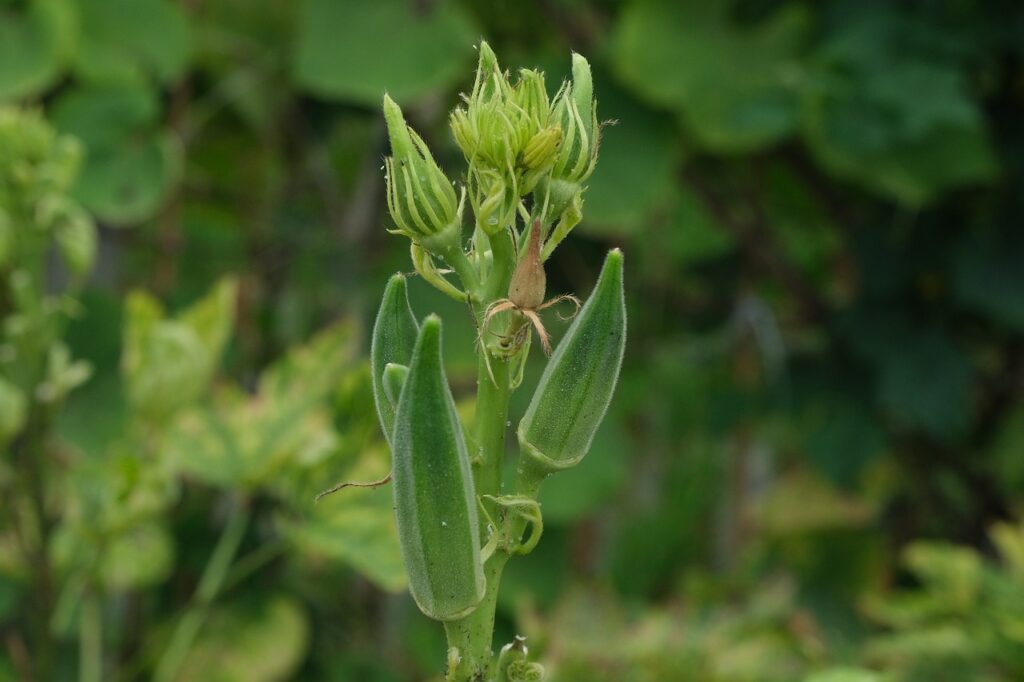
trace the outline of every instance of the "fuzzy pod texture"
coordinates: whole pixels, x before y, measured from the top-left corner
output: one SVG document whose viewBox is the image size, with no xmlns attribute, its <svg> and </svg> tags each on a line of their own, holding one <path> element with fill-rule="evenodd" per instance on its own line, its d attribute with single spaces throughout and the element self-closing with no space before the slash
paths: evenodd
<svg viewBox="0 0 1024 682">
<path fill-rule="evenodd" d="M 595 289 L 552 355 L 518 429 L 518 437 L 525 456 L 529 457 L 534 467 L 544 474 L 573 466 L 584 457 L 605 414 L 617 382 L 625 347 L 626 321 L 623 281 L 623 254 L 616 248 L 608 253 Z"/>
<path fill-rule="evenodd" d="M 404 383 L 410 369 L 405 365 L 394 363 L 386 363 L 383 375 L 383 388 L 386 396 L 392 407 L 396 409 Z"/>
<path fill-rule="evenodd" d="M 461 425 L 443 368 L 441 349 L 441 320 L 432 314 L 423 322 L 397 407 L 393 440 L 393 466 L 394 498 L 400 546 L 412 595 L 425 616 L 444 621 L 459 619 L 471 613 L 483 598 L 486 584 L 481 558 L 475 491 L 468 453 Z"/>
<path fill-rule="evenodd" d="M 408 302 L 405 276 L 397 272 L 389 279 L 373 329 L 371 344 L 371 375 L 373 392 L 377 412 L 385 438 L 391 445 L 395 414 L 395 402 L 390 401 L 385 391 L 384 376 L 385 367 L 390 363 L 406 365 L 410 363 L 419 330 L 419 326 Z"/>
</svg>

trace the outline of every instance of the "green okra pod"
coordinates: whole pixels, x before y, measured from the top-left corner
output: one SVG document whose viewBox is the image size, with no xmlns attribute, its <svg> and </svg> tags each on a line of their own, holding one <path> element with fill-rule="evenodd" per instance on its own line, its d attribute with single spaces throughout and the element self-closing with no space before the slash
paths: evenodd
<svg viewBox="0 0 1024 682">
<path fill-rule="evenodd" d="M 626 320 L 623 284 L 623 254 L 616 249 L 609 252 L 594 290 L 551 357 L 517 431 L 522 451 L 522 467 L 525 475 L 537 480 L 552 472 L 574 466 L 585 455 L 609 405 L 618 377 L 625 346 Z"/>
<path fill-rule="evenodd" d="M 389 279 L 373 329 L 371 345 L 371 379 L 376 408 L 386 441 L 391 444 L 397 394 L 392 402 L 385 393 L 384 374 L 387 363 L 409 365 L 419 330 L 416 319 L 408 302 L 405 277 L 399 272 Z"/>
<path fill-rule="evenodd" d="M 441 320 L 432 314 L 422 325 L 397 407 L 393 437 L 394 497 L 400 545 L 413 597 L 422 611 L 431 618 L 447 621 L 467 616 L 484 597 L 485 585 L 478 531 L 477 500 L 464 436 L 444 371 L 441 352 Z"/>
</svg>

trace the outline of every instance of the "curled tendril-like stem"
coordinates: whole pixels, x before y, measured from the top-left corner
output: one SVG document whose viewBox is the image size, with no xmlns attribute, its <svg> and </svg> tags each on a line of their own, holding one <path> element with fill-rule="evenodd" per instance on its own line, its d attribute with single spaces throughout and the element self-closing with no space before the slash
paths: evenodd
<svg viewBox="0 0 1024 682">
<path fill-rule="evenodd" d="M 376 488 L 388 483 L 392 480 L 393 470 L 384 477 L 376 481 L 364 482 L 341 482 L 330 488 L 319 493 L 315 499 L 315 503 L 324 497 L 350 487 L 361 488 Z"/>
<path fill-rule="evenodd" d="M 481 500 L 486 500 L 497 506 L 500 511 L 499 523 L 495 523 L 481 502 L 481 509 L 492 526 L 499 530 L 490 537 L 487 544 L 482 550 L 482 555 L 489 557 L 498 547 L 509 554 L 529 554 L 536 546 L 543 532 L 543 519 L 539 503 L 532 498 L 522 495 L 504 495 L 500 496 L 482 495 Z M 521 536 L 526 525 L 530 525 L 530 533 L 524 541 Z M 516 524 L 521 520 L 524 525 Z"/>
</svg>

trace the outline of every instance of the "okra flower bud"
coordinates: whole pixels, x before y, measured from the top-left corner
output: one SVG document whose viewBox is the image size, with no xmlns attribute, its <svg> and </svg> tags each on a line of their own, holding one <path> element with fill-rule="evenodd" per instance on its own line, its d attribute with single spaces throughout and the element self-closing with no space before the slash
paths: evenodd
<svg viewBox="0 0 1024 682">
<path fill-rule="evenodd" d="M 385 160 L 387 202 L 389 211 L 397 227 L 395 231 L 406 235 L 432 252 L 443 253 L 446 249 L 459 246 L 461 239 L 462 208 L 453 186 L 433 158 L 428 147 L 419 135 L 408 126 L 399 107 L 389 96 L 385 94 L 383 107 L 393 155 Z"/>
<path fill-rule="evenodd" d="M 394 401 L 389 400 L 386 391 L 384 372 L 389 363 L 409 365 L 419 330 L 419 326 L 408 302 L 405 277 L 399 273 L 390 278 L 386 287 L 373 329 L 371 343 L 371 380 L 377 412 L 385 438 L 391 444 L 395 413 L 396 394 Z"/>
<path fill-rule="evenodd" d="M 626 319 L 623 286 L 623 254 L 616 248 L 608 254 L 594 290 L 549 360 L 517 432 L 522 451 L 520 474 L 528 488 L 534 486 L 547 474 L 573 466 L 584 457 L 609 405 L 618 377 L 625 345 Z"/>
<path fill-rule="evenodd" d="M 533 126 L 530 132 L 534 133 L 547 126 L 551 108 L 543 72 L 529 69 L 521 69 L 519 81 L 511 92 L 510 100 L 522 114 L 523 118 Z"/>
<path fill-rule="evenodd" d="M 540 184 L 540 189 L 548 205 L 548 212 L 558 220 L 545 245 L 543 256 L 546 260 L 555 248 L 582 219 L 582 195 L 585 188 L 583 184 L 593 171 L 596 165 L 600 141 L 600 127 L 597 120 L 596 103 L 593 96 L 593 85 L 589 63 L 581 55 L 574 53 L 572 57 L 572 83 L 564 85 L 556 97 L 552 118 L 561 127 L 563 138 L 560 150 L 549 177 Z"/>
<path fill-rule="evenodd" d="M 593 98 L 593 86 L 589 63 L 581 55 L 574 53 L 572 57 L 573 80 L 560 91 L 554 108 L 553 117 L 563 130 L 564 142 L 552 172 L 552 178 L 580 184 L 588 178 L 596 164 L 600 133 L 600 128 L 597 122 L 596 104 Z"/>
<path fill-rule="evenodd" d="M 464 96 L 466 106 L 455 108 L 450 117 L 450 124 L 456 141 L 470 165 L 472 170 L 478 166 L 500 170 L 511 169 L 517 147 L 514 119 L 509 116 L 507 101 L 511 91 L 506 75 L 501 71 L 494 53 L 487 43 L 483 42 L 480 47 L 479 61 L 473 89 L 468 97 Z"/>
<path fill-rule="evenodd" d="M 462 429 L 444 372 L 441 351 L 441 320 L 432 314 L 423 322 L 397 407 L 393 440 L 393 466 L 394 498 L 400 546 L 412 595 L 420 608 L 428 617 L 445 621 L 459 619 L 473 611 L 483 598 L 485 587 L 478 530 L 477 503 L 470 463 Z"/>
</svg>

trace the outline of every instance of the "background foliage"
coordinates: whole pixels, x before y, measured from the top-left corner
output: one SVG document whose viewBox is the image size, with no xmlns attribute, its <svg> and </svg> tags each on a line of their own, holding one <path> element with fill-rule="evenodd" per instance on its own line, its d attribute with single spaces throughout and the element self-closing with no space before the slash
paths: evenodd
<svg viewBox="0 0 1024 682">
<path fill-rule="evenodd" d="M 527 634 L 557 680 L 812 680 L 819 682 L 1010 680 L 1024 676 L 1024 493 L 1024 11 L 1018 2 L 801 0 L 460 2 L 436 0 L 0 0 L 0 102 L 40 112 L 60 133 L 78 138 L 83 154 L 71 194 L 100 226 L 96 267 L 68 311 L 61 395 L 92 373 L 56 410 L 41 452 L 47 485 L 35 498 L 13 485 L 26 463 L 22 413 L 33 394 L 0 384 L 3 508 L 0 538 L 0 679 L 72 679 L 97 650 L 107 679 L 269 680 L 297 679 L 422 680 L 442 663 L 443 636 L 417 614 L 404 590 L 387 489 L 350 491 L 313 504 L 313 495 L 341 478 L 374 479 L 389 468 L 368 395 L 367 325 L 388 274 L 407 265 L 404 241 L 387 236 L 381 160 L 387 149 L 380 98 L 388 90 L 444 161 L 458 159 L 445 116 L 476 62 L 473 44 L 485 35 L 507 66 L 541 66 L 553 87 L 568 72 L 567 48 L 585 53 L 594 66 L 600 118 L 611 119 L 586 199 L 586 219 L 548 264 L 549 291 L 585 293 L 609 244 L 625 249 L 631 332 L 620 390 L 593 450 L 574 476 L 550 480 L 542 494 L 548 537 L 507 575 L 498 627 Z M 0 248 L 35 221 L 10 183 L 0 187 Z M 0 128 L 0 175 L 31 156 L 24 122 Z M 413 307 L 471 326 L 457 305 L 412 282 Z M 445 349 L 454 385 L 474 380 L 474 356 L 469 345 Z M 61 286 L 77 268 L 73 246 L 47 267 L 49 287 Z M 5 334 L 15 319 L 4 284 Z M 19 266 L 0 251 L 4 280 Z"/>
</svg>

